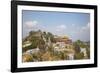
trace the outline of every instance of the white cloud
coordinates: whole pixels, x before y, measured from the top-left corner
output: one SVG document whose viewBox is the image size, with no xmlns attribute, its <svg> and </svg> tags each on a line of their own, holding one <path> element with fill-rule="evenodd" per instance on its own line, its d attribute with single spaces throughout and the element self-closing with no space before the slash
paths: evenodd
<svg viewBox="0 0 100 73">
<path fill-rule="evenodd" d="M 56 31 L 62 31 L 66 29 L 66 25 L 62 24 L 64 25 L 60 25 L 56 27 Z"/>
<path fill-rule="evenodd" d="M 88 24 L 82 27 L 80 27 L 80 30 L 79 28 L 77 32 L 76 30 L 77 34 L 76 32 L 75 36 L 72 36 L 77 38 L 75 38 L 76 40 L 79 39 L 85 41 L 89 41 L 90 37 L 90 23 L 86 23 Z"/>
<path fill-rule="evenodd" d="M 38 24 L 38 22 L 36 21 L 26 21 L 25 23 L 28 28 L 32 28 L 37 26 Z"/>
<path fill-rule="evenodd" d="M 90 24 L 89 22 L 86 26 L 82 27 L 82 31 L 90 29 Z"/>
<path fill-rule="evenodd" d="M 65 31 L 69 34 L 67 35 L 71 35 L 70 36 L 73 40 L 74 41 L 79 39 L 83 41 L 89 41 L 90 37 L 90 23 L 88 23 L 83 26 L 81 26 L 77 27 L 76 24 L 72 24 L 71 27 L 67 28 L 67 31 Z M 72 28 L 72 26 L 73 26 L 73 27 Z"/>
<path fill-rule="evenodd" d="M 89 24 L 88 22 L 87 27 L 90 28 L 90 23 Z"/>
<path fill-rule="evenodd" d="M 72 27 L 75 27 L 76 25 L 77 24 L 72 24 Z"/>
</svg>

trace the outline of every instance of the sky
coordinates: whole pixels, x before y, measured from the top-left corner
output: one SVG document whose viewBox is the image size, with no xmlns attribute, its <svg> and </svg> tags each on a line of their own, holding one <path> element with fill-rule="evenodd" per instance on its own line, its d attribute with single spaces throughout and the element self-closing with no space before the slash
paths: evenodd
<svg viewBox="0 0 100 73">
<path fill-rule="evenodd" d="M 57 12 L 51 11 L 53 12 L 48 11 L 50 12 L 46 11 L 41 11 L 27 10 L 23 10 L 22 13 L 22 27 L 23 37 L 24 39 L 27 35 L 28 37 L 29 32 L 33 30 L 36 31 L 40 29 L 40 30 L 50 32 L 55 35 L 62 36 L 67 36 L 74 41 L 79 40 L 86 41 L 90 41 L 90 14 L 88 13 L 84 13 L 68 12 Z"/>
</svg>

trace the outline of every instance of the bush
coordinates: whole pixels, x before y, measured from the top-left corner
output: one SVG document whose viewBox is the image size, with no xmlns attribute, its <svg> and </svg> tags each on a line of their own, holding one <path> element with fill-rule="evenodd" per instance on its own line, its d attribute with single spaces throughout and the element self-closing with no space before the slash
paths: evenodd
<svg viewBox="0 0 100 73">
<path fill-rule="evenodd" d="M 31 55 L 27 54 L 26 54 L 22 56 L 23 60 L 22 58 L 23 62 L 32 62 L 33 61 L 33 57 Z"/>
<path fill-rule="evenodd" d="M 84 59 L 84 54 L 82 53 L 76 53 L 75 55 L 75 59 Z"/>
</svg>

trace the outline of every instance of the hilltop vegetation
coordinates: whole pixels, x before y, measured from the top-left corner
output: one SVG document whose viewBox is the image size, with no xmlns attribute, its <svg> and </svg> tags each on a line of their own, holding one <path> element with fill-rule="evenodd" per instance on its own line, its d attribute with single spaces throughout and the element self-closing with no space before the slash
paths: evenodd
<svg viewBox="0 0 100 73">
<path fill-rule="evenodd" d="M 38 46 L 41 50 L 45 50 L 45 45 L 46 47 L 45 42 L 43 39 L 43 36 L 48 43 L 48 39 L 50 38 L 51 42 L 52 42 L 56 41 L 54 39 L 54 35 L 52 33 L 48 32 L 49 33 L 43 32 L 40 30 L 37 31 L 30 31 L 28 38 L 27 36 L 23 41 L 23 45 L 25 41 L 30 41 L 32 44 L 29 46 L 23 48 L 23 52 L 24 51 L 35 48 Z M 26 48 L 27 48 L 27 49 L 26 50 Z"/>
</svg>

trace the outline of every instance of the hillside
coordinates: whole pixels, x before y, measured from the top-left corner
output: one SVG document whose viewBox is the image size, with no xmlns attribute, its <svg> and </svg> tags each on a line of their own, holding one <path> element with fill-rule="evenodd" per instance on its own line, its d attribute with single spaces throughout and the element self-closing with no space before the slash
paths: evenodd
<svg viewBox="0 0 100 73">
<path fill-rule="evenodd" d="M 29 32 L 29 36 L 27 36 L 27 37 L 23 39 L 22 45 L 23 47 L 22 46 L 23 56 L 23 62 L 28 62 L 32 61 L 32 62 L 36 61 L 34 62 L 39 61 L 48 61 L 63 60 L 67 60 L 82 59 L 89 59 L 90 55 L 90 49 L 89 42 L 85 42 L 78 40 L 74 42 L 72 42 L 72 41 L 69 37 L 65 36 L 61 36 L 55 35 L 49 32 L 45 32 L 44 30 L 44 32 L 40 30 L 36 31 L 31 31 Z"/>
</svg>

